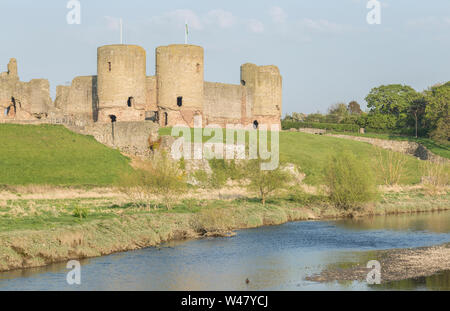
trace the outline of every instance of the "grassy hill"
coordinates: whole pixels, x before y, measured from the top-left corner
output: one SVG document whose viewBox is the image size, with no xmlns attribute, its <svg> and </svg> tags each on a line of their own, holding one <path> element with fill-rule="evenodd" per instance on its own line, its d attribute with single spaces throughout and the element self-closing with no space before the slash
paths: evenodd
<svg viewBox="0 0 450 311">
<path fill-rule="evenodd" d="M 129 159 L 122 155 L 116 150 L 111 149 L 97 142 L 93 137 L 76 134 L 62 126 L 50 125 L 26 125 L 0 124 L 0 184 L 18 185 L 35 184 L 64 185 L 109 185 L 115 182 L 122 172 L 130 170 Z"/>
<path fill-rule="evenodd" d="M 330 155 L 343 150 L 351 150 L 356 156 L 361 158 L 366 161 L 368 167 L 372 167 L 375 171 L 379 171 L 377 168 L 377 155 L 373 146 L 367 143 L 348 140 L 325 136 L 314 135 L 298 132 L 280 132 L 280 163 L 293 163 L 299 166 L 301 171 L 306 174 L 305 182 L 309 184 L 316 185 L 323 183 L 324 168 Z M 404 173 L 401 179 L 401 184 L 418 184 L 421 180 L 421 174 L 420 163 L 422 162 L 414 157 L 405 155 L 405 168 Z M 163 128 L 159 130 L 161 135 L 171 135 L 171 128 Z M 380 151 L 385 158 L 390 151 L 385 150 Z M 211 137 L 203 137 L 204 142 L 208 141 Z M 225 141 L 225 129 L 223 135 Z M 268 137 L 270 141 L 270 133 Z M 380 178 L 379 182 L 382 183 Z"/>
<path fill-rule="evenodd" d="M 0 185 L 15 185 L 38 184 L 61 185 L 110 185 L 117 181 L 122 173 L 131 170 L 128 159 L 117 151 L 98 143 L 93 137 L 76 134 L 61 126 L 51 125 L 26 125 L 0 124 Z M 316 185 L 323 183 L 323 169 L 329 156 L 334 153 L 345 149 L 353 151 L 357 156 L 366 160 L 368 166 L 376 167 L 376 156 L 374 152 L 374 147 L 368 144 L 354 141 L 294 132 L 280 132 L 280 159 L 282 163 L 295 163 L 307 175 L 305 183 Z M 402 179 L 402 184 L 414 184 L 420 182 L 420 161 L 410 156 L 406 156 L 405 174 Z M 170 134 L 170 129 L 161 129 L 160 133 L 166 135 Z M 382 150 L 385 156 L 389 151 Z"/>
</svg>

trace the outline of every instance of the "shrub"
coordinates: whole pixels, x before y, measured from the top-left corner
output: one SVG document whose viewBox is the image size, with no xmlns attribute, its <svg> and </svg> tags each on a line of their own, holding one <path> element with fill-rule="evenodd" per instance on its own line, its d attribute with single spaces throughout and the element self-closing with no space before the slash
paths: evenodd
<svg viewBox="0 0 450 311">
<path fill-rule="evenodd" d="M 221 232 L 229 230 L 228 221 L 229 215 L 225 210 L 218 208 L 214 209 L 204 209 L 197 213 L 193 218 L 190 223 L 191 227 L 198 233 L 205 235 L 204 234 L 216 232 Z"/>
<path fill-rule="evenodd" d="M 210 177 L 206 171 L 202 170 L 198 170 L 192 173 L 192 177 L 194 178 L 197 183 L 198 186 L 202 188 L 207 188 L 210 186 L 211 182 Z"/>
<path fill-rule="evenodd" d="M 209 161 L 212 172 L 212 174 L 209 179 L 210 186 L 213 188 L 221 188 L 227 183 L 228 179 L 235 180 L 239 180 L 245 177 L 244 170 L 241 164 L 239 164 L 234 160 L 225 161 L 224 159 L 213 159 Z"/>
<path fill-rule="evenodd" d="M 405 169 L 405 164 L 407 160 L 406 156 L 398 152 L 394 152 L 390 151 L 386 152 L 382 152 L 381 148 L 374 147 L 374 152 L 376 156 L 377 168 L 377 172 L 379 172 L 380 177 L 383 181 L 385 185 L 395 185 L 399 183 L 401 178 L 404 173 Z"/>
<path fill-rule="evenodd" d="M 173 203 L 178 196 L 186 191 L 187 188 L 186 177 L 184 173 L 180 168 L 178 163 L 170 159 L 166 153 L 155 153 L 151 159 L 140 163 L 139 168 L 132 174 L 123 175 L 121 190 L 136 202 L 144 202 L 150 206 L 152 199 L 156 199 L 159 204 L 165 205 L 167 209 L 171 209 Z"/>
<path fill-rule="evenodd" d="M 78 218 L 83 219 L 87 218 L 88 216 L 89 211 L 88 208 L 75 207 L 73 211 L 73 216 Z"/>
<path fill-rule="evenodd" d="M 368 202 L 374 199 L 376 195 L 376 186 L 374 178 L 368 165 L 359 159 L 350 151 L 345 151 L 332 156 L 329 158 L 325 173 L 325 177 L 326 183 L 329 188 L 329 196 L 330 200 L 337 208 L 346 209 L 358 208 L 360 204 Z"/>
<path fill-rule="evenodd" d="M 292 178 L 290 174 L 278 168 L 274 170 L 265 171 L 261 170 L 261 160 L 250 160 L 245 170 L 246 172 L 246 176 L 249 180 L 248 189 L 257 193 L 263 205 L 265 205 L 267 197 L 276 190 L 281 189 L 287 185 Z"/>
<path fill-rule="evenodd" d="M 450 182 L 450 165 L 447 163 L 436 163 L 428 161 L 424 161 L 421 166 L 422 170 L 423 177 L 422 178 L 422 182 L 425 187 L 429 192 L 434 193 L 438 192 L 440 188 L 448 186 Z"/>
</svg>

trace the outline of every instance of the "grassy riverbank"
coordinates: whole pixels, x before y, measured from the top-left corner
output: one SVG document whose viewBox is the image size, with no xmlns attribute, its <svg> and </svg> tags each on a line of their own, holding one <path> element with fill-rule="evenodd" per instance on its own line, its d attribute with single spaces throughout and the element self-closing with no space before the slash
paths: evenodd
<svg viewBox="0 0 450 311">
<path fill-rule="evenodd" d="M 379 203 L 374 204 L 364 210 L 347 212 L 333 208 L 323 197 L 313 195 L 301 204 L 288 196 L 269 200 L 266 206 L 262 206 L 258 200 L 249 198 L 239 198 L 231 200 L 186 198 L 178 203 L 169 212 L 164 207 L 153 209 L 128 204 L 126 198 L 118 196 L 108 197 L 61 199 L 33 199 L 26 195 L 20 195 L 27 198 L 10 198 L 2 202 L 0 210 L 0 271 L 41 266 L 69 260 L 100 256 L 112 253 L 159 245 L 166 241 L 228 235 L 231 230 L 281 224 L 289 221 L 326 219 L 343 217 L 422 212 L 448 209 L 449 194 L 429 196 L 416 188 L 399 192 L 386 192 Z M 74 211 L 81 206 L 88 211 L 87 218 L 79 218 Z"/>
</svg>

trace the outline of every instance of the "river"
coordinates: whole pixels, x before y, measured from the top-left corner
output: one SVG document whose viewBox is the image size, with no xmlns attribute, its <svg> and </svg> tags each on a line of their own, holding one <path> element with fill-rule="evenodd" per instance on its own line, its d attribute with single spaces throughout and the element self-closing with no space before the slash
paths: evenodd
<svg viewBox="0 0 450 311">
<path fill-rule="evenodd" d="M 295 222 L 277 226 L 238 231 L 236 236 L 229 238 L 212 238 L 164 244 L 158 248 L 150 248 L 122 253 L 81 261 L 81 285 L 67 285 L 66 276 L 69 270 L 62 264 L 57 264 L 46 267 L 0 273 L 0 290 L 356 290 L 369 290 L 400 289 L 415 290 L 438 289 L 450 290 L 450 273 L 446 272 L 431 277 L 391 283 L 379 286 L 370 286 L 361 282 L 339 283 L 317 283 L 304 280 L 306 276 L 319 272 L 328 265 L 355 260 L 363 253 L 372 250 L 429 246 L 450 242 L 450 212 L 370 217 L 356 220 L 350 219 L 331 221 L 317 221 Z M 245 279 L 251 280 L 247 285 Z"/>
</svg>

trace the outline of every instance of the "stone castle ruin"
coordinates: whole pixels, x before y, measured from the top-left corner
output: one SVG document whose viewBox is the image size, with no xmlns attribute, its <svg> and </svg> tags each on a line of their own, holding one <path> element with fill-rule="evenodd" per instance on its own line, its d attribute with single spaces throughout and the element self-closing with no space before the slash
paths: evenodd
<svg viewBox="0 0 450 311">
<path fill-rule="evenodd" d="M 167 127 L 178 125 L 194 126 L 194 117 L 201 117 L 203 126 L 213 124 L 223 127 L 228 124 L 239 124 L 256 128 L 262 124 L 269 125 L 280 124 L 282 108 L 282 78 L 277 66 L 259 66 L 252 64 L 241 65 L 241 84 L 227 84 L 204 81 L 204 49 L 198 46 L 177 44 L 156 48 L 156 69 L 155 76 L 147 76 L 146 63 L 146 51 L 141 47 L 134 45 L 110 45 L 99 47 L 97 53 L 97 76 L 82 76 L 74 78 L 70 86 L 57 86 L 55 102 L 51 100 L 48 80 L 34 79 L 29 82 L 19 81 L 16 59 L 11 59 L 8 65 L 8 71 L 0 74 L 0 122 L 45 123 L 57 123 L 74 126 L 79 132 L 92 133 L 102 136 L 99 140 L 114 145 L 114 138 L 119 139 L 120 133 L 114 133 L 114 124 L 117 132 L 120 128 L 130 136 L 141 128 L 146 131 L 151 125 Z M 122 136 L 122 141 L 126 141 L 126 137 Z"/>
</svg>

